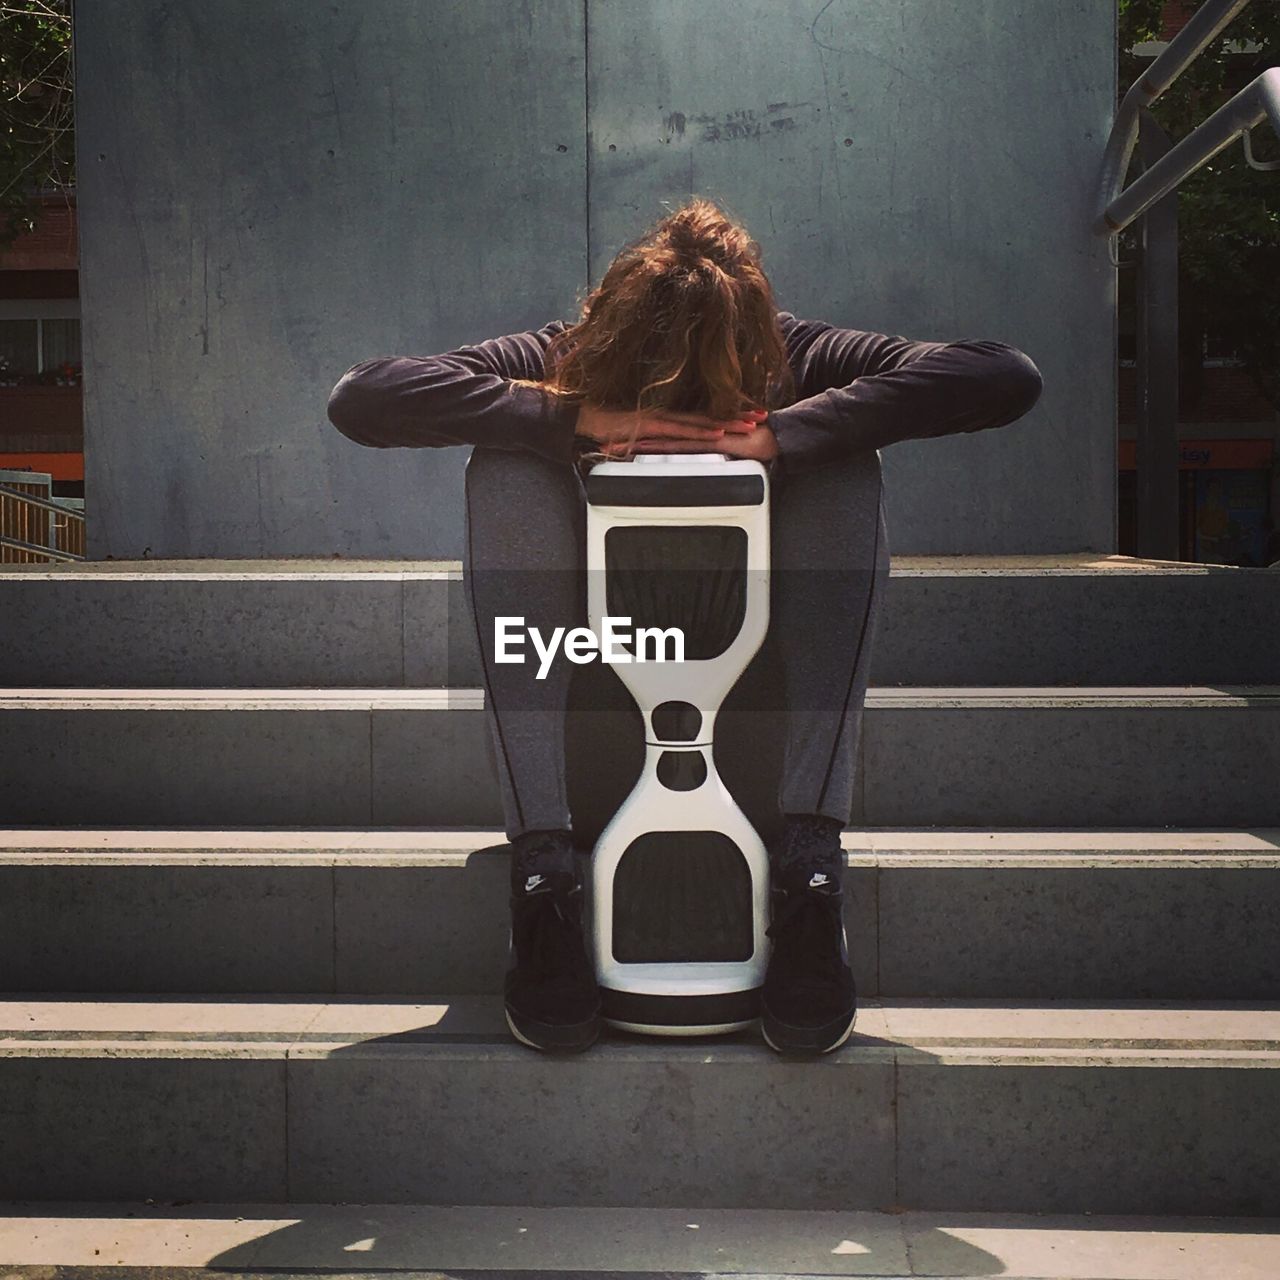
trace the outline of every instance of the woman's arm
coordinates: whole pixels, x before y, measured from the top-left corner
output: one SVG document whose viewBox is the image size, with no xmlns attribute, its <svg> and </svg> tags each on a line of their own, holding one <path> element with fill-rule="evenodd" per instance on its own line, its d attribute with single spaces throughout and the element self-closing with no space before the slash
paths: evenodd
<svg viewBox="0 0 1280 1280">
<path fill-rule="evenodd" d="M 536 330 L 495 337 L 439 355 L 374 357 L 353 365 L 334 386 L 327 400 L 327 418 L 341 433 L 358 444 L 376 448 L 478 445 L 539 453 L 557 462 L 571 463 L 575 455 L 575 432 L 579 405 L 542 389 L 514 384 L 511 379 L 540 380 L 544 375 L 544 354 L 552 338 L 569 325 L 557 319 Z"/>
<path fill-rule="evenodd" d="M 804 471 L 856 451 L 882 448 L 897 441 L 976 431 L 1007 425 L 1024 416 L 1038 401 L 1044 383 L 1036 365 L 1025 353 L 1004 343 L 989 340 L 923 341 L 798 319 L 790 312 L 778 313 L 796 383 L 797 402 L 771 412 L 767 421 L 777 437 L 780 456 L 788 472 Z"/>
<path fill-rule="evenodd" d="M 608 410 L 583 401 L 563 399 L 542 388 L 522 385 L 514 380 L 540 381 L 545 375 L 545 354 L 552 338 L 570 326 L 566 320 L 554 320 L 538 329 L 493 338 L 436 356 L 375 356 L 351 367 L 336 384 L 328 397 L 327 416 L 340 432 L 358 444 L 374 447 L 434 447 L 470 445 L 533 451 L 557 462 L 572 463 L 582 451 L 645 435 L 707 448 L 728 434 L 746 432 L 756 423 L 743 420 L 716 422 L 697 414 L 674 414 L 661 418 L 657 413 Z"/>
</svg>

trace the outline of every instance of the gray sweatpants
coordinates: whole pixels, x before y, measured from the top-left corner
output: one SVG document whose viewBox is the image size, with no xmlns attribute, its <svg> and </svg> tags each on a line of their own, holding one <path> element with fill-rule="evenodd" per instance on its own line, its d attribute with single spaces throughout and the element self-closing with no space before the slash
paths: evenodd
<svg viewBox="0 0 1280 1280">
<path fill-rule="evenodd" d="M 780 654 L 786 729 L 778 800 L 783 813 L 824 814 L 847 825 L 851 815 L 857 751 L 874 635 L 889 575 L 881 464 L 877 451 L 861 451 L 843 460 L 774 483 L 771 493 L 770 641 Z M 466 470 L 466 541 L 464 575 L 482 652 L 488 729 L 499 776 L 508 840 L 527 831 L 572 827 L 566 789 L 565 722 L 572 665 L 561 653 L 543 680 L 536 679 L 538 662 L 495 663 L 494 619 L 517 615 L 547 636 L 556 628 L 586 625 L 585 500 L 579 471 L 529 452 L 475 447 Z"/>
</svg>

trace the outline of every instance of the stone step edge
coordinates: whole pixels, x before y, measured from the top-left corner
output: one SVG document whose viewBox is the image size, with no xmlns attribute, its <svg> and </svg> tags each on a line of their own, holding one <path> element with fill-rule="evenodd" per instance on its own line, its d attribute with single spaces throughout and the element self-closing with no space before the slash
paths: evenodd
<svg viewBox="0 0 1280 1280">
<path fill-rule="evenodd" d="M 9 565 L 0 570 L 0 581 L 61 580 L 154 580 L 158 577 L 187 580 L 385 580 L 462 578 L 462 561 L 451 559 L 303 559 L 132 559 L 82 562 L 64 565 Z M 1249 574 L 1257 577 L 1256 569 L 1086 552 L 1069 553 L 990 555 L 892 555 L 890 571 L 938 576 L 1024 574 L 1085 576 L 1124 575 L 1176 575 L 1200 577 Z"/>
<path fill-rule="evenodd" d="M 497 829 L 339 828 L 128 828 L 19 826 L 0 829 L 0 864 L 107 865 L 116 860 L 133 865 L 150 860 L 157 865 L 203 865 L 212 861 L 238 865 L 323 865 L 458 866 L 476 852 L 506 853 L 506 835 Z M 846 830 L 840 838 L 850 866 L 905 865 L 938 866 L 1213 866 L 1233 864 L 1267 867 L 1280 860 L 1280 827 L 1241 828 L 959 828 L 897 827 Z"/>
<path fill-rule="evenodd" d="M 121 867 L 153 869 L 187 867 L 238 869 L 270 867 L 307 869 L 322 868 L 406 868 L 462 870 L 475 855 L 506 858 L 507 846 L 497 845 L 468 852 L 347 851 L 328 854 L 222 850 L 165 852 L 149 850 L 95 854 L 40 851 L 0 851 L 0 867 Z M 1193 854 L 1074 853 L 1067 851 L 1052 853 L 929 854 L 910 851 L 846 852 L 845 864 L 848 869 L 894 870 L 983 869 L 992 871 L 1038 869 L 1078 871 L 1141 868 L 1150 871 L 1197 870 L 1280 870 L 1280 849 L 1271 854 L 1226 852 Z"/>
<path fill-rule="evenodd" d="M 485 693 L 481 687 L 441 687 L 409 688 L 129 688 L 64 687 L 54 688 L 0 687 L 0 710 L 44 710 L 89 711 L 114 710 L 188 711 L 254 710 L 335 711 L 415 710 L 426 711 L 482 711 Z M 870 686 L 866 698 L 866 706 L 897 709 L 978 708 L 1027 708 L 1224 707 L 1280 704 L 1280 684 L 1207 686 Z"/>
<path fill-rule="evenodd" d="M 1111 1280 L 1118 1275 L 1167 1280 L 1268 1274 L 1280 1250 L 1280 1219 L 920 1211 L 606 1208 L 195 1202 L 68 1201 L 55 1203 L 0 1202 L 0 1255 L 6 1259 L 4 1275 L 29 1279 L 107 1272 L 124 1280 L 162 1275 L 205 1275 L 214 1260 L 243 1274 L 263 1269 L 313 1274 L 340 1266 L 344 1274 L 376 1273 L 523 1275 L 630 1275 L 638 1279 L 748 1274 L 791 1275 L 869 1274 L 926 1275 L 946 1279 L 962 1255 L 965 1276 L 1036 1277 L 1041 1280 Z"/>
<path fill-rule="evenodd" d="M 534 1052 L 509 1037 L 499 996 L 387 998 L 279 995 L 244 997 L 99 997 L 67 993 L 26 999 L 17 994 L 0 1000 L 0 1061 L 17 1058 L 242 1060 L 346 1057 L 467 1061 L 501 1055 L 518 1062 Z M 1087 1001 L 934 1000 L 922 999 L 863 999 L 852 1040 L 819 1063 L 851 1066 L 888 1061 L 904 1066 L 1228 1067 L 1246 1069 L 1280 1069 L 1280 1005 L 1216 1001 Z M 774 1057 L 754 1031 L 695 1040 L 642 1038 L 606 1030 L 602 1041 L 584 1061 L 613 1058 L 687 1064 Z"/>
</svg>

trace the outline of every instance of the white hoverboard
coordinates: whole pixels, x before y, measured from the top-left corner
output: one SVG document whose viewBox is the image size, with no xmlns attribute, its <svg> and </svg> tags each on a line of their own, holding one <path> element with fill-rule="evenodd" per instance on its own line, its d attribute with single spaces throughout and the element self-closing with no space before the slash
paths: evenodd
<svg viewBox="0 0 1280 1280">
<path fill-rule="evenodd" d="M 652 454 L 595 466 L 586 477 L 588 617 L 598 637 L 604 634 L 603 618 L 631 618 L 633 660 L 642 644 L 633 632 L 640 627 L 681 627 L 685 641 L 685 661 L 634 660 L 613 665 L 644 717 L 646 746 L 643 774 L 594 845 L 589 883 L 590 933 L 604 1021 L 622 1030 L 668 1036 L 728 1033 L 749 1026 L 757 1019 L 768 950 L 769 866 L 765 845 L 717 774 L 712 750 L 717 712 L 765 638 L 769 620 L 769 487 L 764 466 L 715 454 Z"/>
</svg>

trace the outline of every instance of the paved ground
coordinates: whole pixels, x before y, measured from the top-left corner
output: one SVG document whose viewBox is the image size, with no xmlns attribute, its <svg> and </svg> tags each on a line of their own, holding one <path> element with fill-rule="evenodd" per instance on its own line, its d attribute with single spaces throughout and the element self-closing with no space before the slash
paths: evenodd
<svg viewBox="0 0 1280 1280">
<path fill-rule="evenodd" d="M 717 1211 L 379 1206 L 92 1204 L 54 1205 L 0 1204 L 0 1277 L 20 1277 L 102 1273 L 122 1277 L 130 1269 L 162 1268 L 160 1275 L 212 1266 L 277 1276 L 306 1273 L 406 1272 L 438 1276 L 546 1274 L 653 1276 L 720 1276 L 1035 1277 L 1040 1280 L 1269 1280 L 1280 1274 L 1280 1219 L 1159 1219 L 920 1213 Z"/>
</svg>

